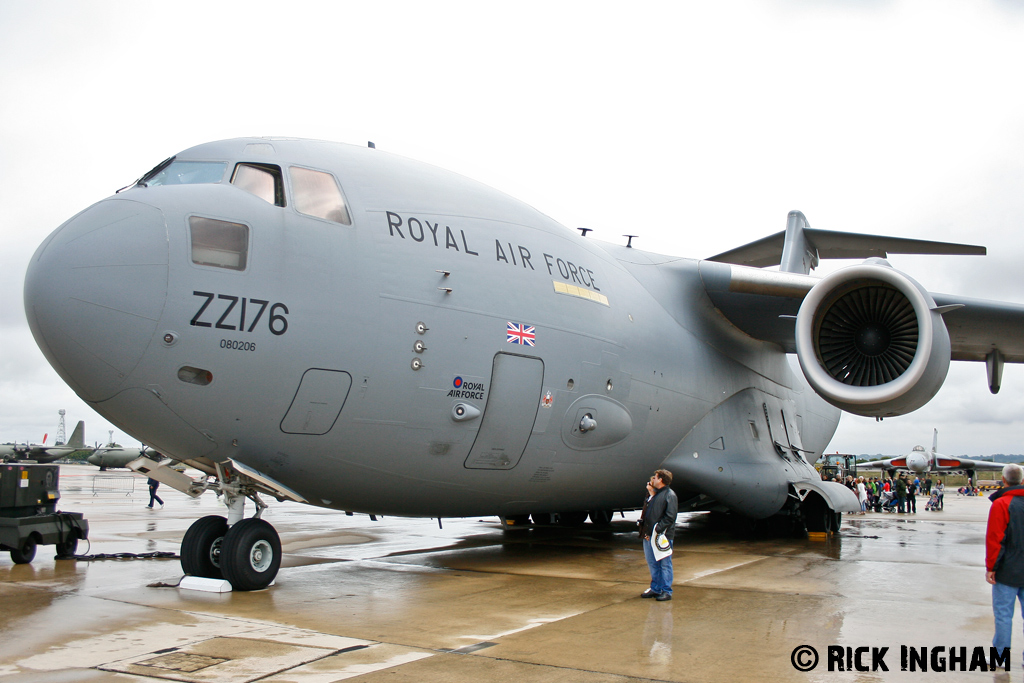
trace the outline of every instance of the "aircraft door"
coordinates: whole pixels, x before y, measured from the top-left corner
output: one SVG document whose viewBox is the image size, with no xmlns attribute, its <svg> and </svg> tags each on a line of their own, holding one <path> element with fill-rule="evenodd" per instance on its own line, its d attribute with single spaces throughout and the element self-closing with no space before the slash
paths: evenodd
<svg viewBox="0 0 1024 683">
<path fill-rule="evenodd" d="M 521 458 L 533 430 L 540 404 L 544 371 L 543 361 L 535 358 L 504 353 L 497 353 L 494 358 L 487 401 L 478 434 L 464 466 L 469 469 L 508 470 L 514 468 Z"/>
</svg>

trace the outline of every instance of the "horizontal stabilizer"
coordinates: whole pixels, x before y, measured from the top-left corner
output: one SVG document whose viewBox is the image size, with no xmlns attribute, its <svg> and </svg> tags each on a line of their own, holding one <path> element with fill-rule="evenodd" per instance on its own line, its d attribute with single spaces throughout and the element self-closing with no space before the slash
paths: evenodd
<svg viewBox="0 0 1024 683">
<path fill-rule="evenodd" d="M 803 228 L 802 233 L 808 251 L 815 253 L 818 259 L 855 259 L 875 257 L 885 258 L 889 254 L 970 255 L 986 255 L 986 248 L 982 246 L 951 243 Z M 780 265 L 782 261 L 787 231 L 783 231 L 706 259 L 711 261 L 756 267 L 766 267 Z"/>
</svg>

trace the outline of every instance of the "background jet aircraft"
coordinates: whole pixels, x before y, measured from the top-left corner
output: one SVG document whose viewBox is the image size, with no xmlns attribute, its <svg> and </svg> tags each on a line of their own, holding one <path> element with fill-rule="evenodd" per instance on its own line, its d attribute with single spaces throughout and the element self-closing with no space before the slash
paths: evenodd
<svg viewBox="0 0 1024 683">
<path fill-rule="evenodd" d="M 0 445 L 0 460 L 6 461 L 19 460 L 31 460 L 41 463 L 48 463 L 70 455 L 78 451 L 92 450 L 85 446 L 84 439 L 85 425 L 84 421 L 79 421 L 67 443 L 50 446 L 46 446 L 44 437 L 44 444 L 39 445 L 33 444 L 6 444 Z"/>
<path fill-rule="evenodd" d="M 1003 470 L 1004 464 L 959 457 L 944 456 L 937 452 L 937 429 L 933 431 L 933 443 L 930 451 L 925 451 L 924 447 L 919 445 L 914 447 L 909 455 L 889 459 L 858 464 L 858 468 L 881 468 L 889 471 L 904 470 L 919 474 L 923 474 L 935 472 L 952 472 L 963 471 L 974 481 L 976 481 L 976 470 Z"/>
<path fill-rule="evenodd" d="M 190 527 L 181 545 L 185 573 L 226 578 L 238 589 L 264 588 L 277 573 L 281 552 L 277 531 L 261 518 L 262 493 L 338 510 L 434 517 L 497 514 L 510 525 L 556 513 L 563 522 L 608 520 L 611 511 L 639 507 L 643 483 L 658 466 L 672 470 L 682 510 L 725 509 L 756 520 L 780 515 L 813 529 L 833 529 L 841 512 L 860 508 L 848 488 L 821 480 L 812 464 L 832 438 L 842 410 L 877 418 L 901 415 L 923 406 L 942 386 L 951 360 L 986 361 L 990 389 L 997 392 L 1004 362 L 1024 363 L 1024 307 L 932 293 L 882 259 L 889 253 L 984 254 L 982 247 L 812 230 L 801 212 L 791 212 L 785 231 L 704 261 L 669 257 L 582 237 L 511 197 L 449 172 L 372 149 L 309 140 L 246 138 L 195 146 L 161 163 L 129 188 L 86 209 L 58 228 L 37 250 L 26 272 L 25 307 L 34 338 L 53 367 L 76 392 L 115 425 L 207 475 L 196 482 L 153 463 L 137 468 L 193 496 L 212 489 L 224 496 L 229 515 L 204 517 Z M 808 275 L 821 258 L 867 258 L 820 279 Z M 796 353 L 803 375 L 792 373 L 785 354 Z M 256 504 L 256 516 L 244 518 L 246 499 Z"/>
</svg>

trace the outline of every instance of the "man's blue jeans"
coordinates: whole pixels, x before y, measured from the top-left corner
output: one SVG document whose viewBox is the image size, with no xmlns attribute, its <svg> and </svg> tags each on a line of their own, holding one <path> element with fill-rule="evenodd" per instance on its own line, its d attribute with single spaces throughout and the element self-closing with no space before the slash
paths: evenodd
<svg viewBox="0 0 1024 683">
<path fill-rule="evenodd" d="M 651 575 L 651 582 L 650 589 L 655 593 L 672 595 L 673 574 L 672 555 L 669 555 L 660 560 L 655 560 L 650 539 L 643 539 L 643 544 L 645 556 Z"/>
<path fill-rule="evenodd" d="M 1002 652 L 1004 648 L 1009 648 L 1011 644 L 1012 624 L 1016 601 L 1020 601 L 1022 606 L 1022 613 L 1024 613 L 1024 589 L 1003 584 L 997 582 L 992 587 L 992 601 L 995 624 L 995 635 L 993 639 L 993 646 L 997 651 Z"/>
</svg>

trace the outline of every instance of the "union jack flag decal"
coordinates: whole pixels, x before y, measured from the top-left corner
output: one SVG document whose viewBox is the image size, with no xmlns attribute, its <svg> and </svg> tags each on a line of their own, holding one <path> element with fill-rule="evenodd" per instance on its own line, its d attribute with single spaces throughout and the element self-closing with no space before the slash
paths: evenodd
<svg viewBox="0 0 1024 683">
<path fill-rule="evenodd" d="M 535 327 L 512 322 L 507 322 L 507 342 L 510 343 L 531 346 L 535 346 Z"/>
</svg>

